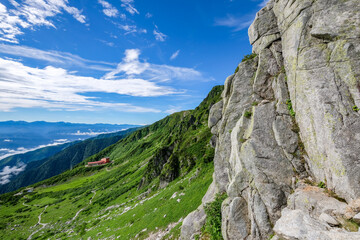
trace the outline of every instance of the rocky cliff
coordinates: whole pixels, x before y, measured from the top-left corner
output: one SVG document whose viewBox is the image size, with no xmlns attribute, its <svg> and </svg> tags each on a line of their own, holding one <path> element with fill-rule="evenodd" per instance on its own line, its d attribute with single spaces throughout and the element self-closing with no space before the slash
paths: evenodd
<svg viewBox="0 0 360 240">
<path fill-rule="evenodd" d="M 203 204 L 184 220 L 182 228 L 182 239 L 194 239 L 197 234 L 201 237 L 201 230 L 206 218 L 204 206 L 213 200 L 216 193 L 226 192 L 228 197 L 222 204 L 222 235 L 224 239 L 305 239 L 360 239 L 357 224 L 360 220 L 360 116 L 359 112 L 360 102 L 360 6 L 358 0 L 271 0 L 257 15 L 249 30 L 249 38 L 253 48 L 253 54 L 244 59 L 239 65 L 236 73 L 226 79 L 221 101 L 211 107 L 208 124 L 213 134 L 212 143 L 215 149 L 213 182 L 203 200 Z"/>
</svg>

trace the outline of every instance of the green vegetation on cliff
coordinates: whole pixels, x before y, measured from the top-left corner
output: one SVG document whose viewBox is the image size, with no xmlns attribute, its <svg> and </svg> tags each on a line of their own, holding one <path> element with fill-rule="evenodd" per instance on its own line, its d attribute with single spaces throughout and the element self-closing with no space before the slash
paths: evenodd
<svg viewBox="0 0 360 240">
<path fill-rule="evenodd" d="M 25 190 L 1 195 L 0 200 L 0 229 L 0 239 L 7 239 L 39 239 L 72 239 L 105 238 L 131 239 L 136 237 L 140 239 L 146 238 L 150 234 L 162 234 L 171 240 L 178 236 L 182 218 L 195 209 L 201 204 L 201 200 L 212 180 L 213 166 L 212 162 L 214 151 L 210 145 L 211 132 L 207 126 L 209 108 L 219 100 L 223 87 L 217 85 L 196 109 L 173 114 L 147 127 L 138 130 L 115 144 L 108 147 L 79 164 L 73 169 L 34 185 L 33 191 L 29 193 Z M 97 160 L 108 155 L 114 163 L 109 165 L 89 168 L 84 167 L 84 162 Z"/>
</svg>

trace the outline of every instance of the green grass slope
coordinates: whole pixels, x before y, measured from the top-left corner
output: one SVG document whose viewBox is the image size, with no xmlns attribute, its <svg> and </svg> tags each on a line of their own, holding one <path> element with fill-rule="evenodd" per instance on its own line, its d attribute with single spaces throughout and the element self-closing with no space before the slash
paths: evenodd
<svg viewBox="0 0 360 240">
<path fill-rule="evenodd" d="M 194 110 L 175 113 L 149 126 L 139 130 L 87 159 L 71 170 L 34 185 L 31 193 L 24 190 L 0 195 L 0 239 L 145 239 L 150 236 L 161 239 L 178 239 L 182 219 L 201 204 L 201 200 L 212 180 L 213 166 L 212 160 L 214 152 L 209 143 L 211 135 L 207 122 L 210 107 L 219 100 L 223 87 L 216 86 L 202 103 Z M 99 159 L 108 155 L 113 161 L 111 165 L 88 168 L 84 167 L 85 162 Z"/>
</svg>

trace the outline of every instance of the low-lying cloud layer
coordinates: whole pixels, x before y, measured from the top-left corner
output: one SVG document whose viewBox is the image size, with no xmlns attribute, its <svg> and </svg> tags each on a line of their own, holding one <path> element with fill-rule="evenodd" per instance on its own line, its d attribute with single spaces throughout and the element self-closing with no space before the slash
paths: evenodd
<svg viewBox="0 0 360 240">
<path fill-rule="evenodd" d="M 26 164 L 22 163 L 21 163 L 17 166 L 12 166 L 14 167 L 6 166 L 4 167 L 0 173 L 0 184 L 3 185 L 10 182 L 10 178 L 17 175 L 26 169 Z"/>
<path fill-rule="evenodd" d="M 48 144 L 45 145 L 45 144 L 37 146 L 38 147 L 28 148 L 20 147 L 16 149 L 0 148 L 0 160 L 1 160 L 10 156 L 18 154 L 21 154 L 32 151 L 42 148 L 59 145 L 62 144 L 69 142 L 68 139 L 56 139 L 58 140 L 54 140 L 52 143 Z"/>
<path fill-rule="evenodd" d="M 90 130 L 91 131 L 85 132 L 81 132 L 79 129 L 77 132 L 69 134 L 71 135 L 78 136 L 97 136 L 103 134 L 107 134 L 125 130 L 127 129 L 122 129 L 120 130 L 110 131 L 98 132 L 94 132 Z"/>
</svg>

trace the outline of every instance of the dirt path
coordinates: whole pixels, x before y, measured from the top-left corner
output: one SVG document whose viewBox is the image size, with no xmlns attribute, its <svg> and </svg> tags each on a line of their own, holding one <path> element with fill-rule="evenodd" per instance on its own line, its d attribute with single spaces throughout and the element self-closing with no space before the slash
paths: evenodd
<svg viewBox="0 0 360 240">
<path fill-rule="evenodd" d="M 83 210 L 85 210 L 86 207 L 83 207 L 83 208 L 79 210 L 71 220 L 65 223 L 69 224 L 74 221 Z M 96 194 L 96 191 L 94 190 L 91 192 L 94 194 L 91 199 L 90 198 L 89 205 L 93 204 L 92 203 L 92 201 Z"/>
<path fill-rule="evenodd" d="M 91 191 L 94 193 L 93 197 L 90 199 L 89 204 L 90 206 L 92 203 L 92 201 L 96 194 L 96 191 L 95 190 Z"/>
<path fill-rule="evenodd" d="M 39 215 L 38 218 L 38 222 L 33 226 L 36 227 L 38 225 L 42 225 L 42 227 L 32 233 L 31 234 L 27 239 L 27 240 L 31 240 L 32 236 L 44 228 L 46 228 L 44 227 L 48 224 L 46 223 L 41 223 L 41 215 L 45 212 L 47 207 L 49 206 L 47 204 L 44 209 Z M 25 206 L 26 206 L 24 202 L 23 204 Z M 29 206 L 28 204 L 27 206 Z"/>
</svg>

